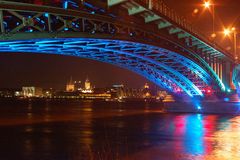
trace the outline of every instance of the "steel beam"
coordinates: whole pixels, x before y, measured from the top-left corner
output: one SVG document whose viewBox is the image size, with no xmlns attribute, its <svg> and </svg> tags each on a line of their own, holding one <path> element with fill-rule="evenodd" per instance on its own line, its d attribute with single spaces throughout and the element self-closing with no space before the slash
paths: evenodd
<svg viewBox="0 0 240 160">
<path fill-rule="evenodd" d="M 158 29 L 162 29 L 166 28 L 170 26 L 172 26 L 172 24 L 168 22 L 159 22 L 158 25 Z"/>
<path fill-rule="evenodd" d="M 127 2 L 127 0 L 108 0 L 108 6 L 111 7 L 115 5 L 117 5 L 124 2 Z"/>
<path fill-rule="evenodd" d="M 141 13 L 147 10 L 143 7 L 141 6 L 136 7 L 128 8 L 128 13 L 129 15 L 133 15 Z"/>
<path fill-rule="evenodd" d="M 162 18 L 157 15 L 153 14 L 153 15 L 150 14 L 146 16 L 145 16 L 144 20 L 145 18 L 145 23 L 149 23 L 160 19 Z"/>
</svg>

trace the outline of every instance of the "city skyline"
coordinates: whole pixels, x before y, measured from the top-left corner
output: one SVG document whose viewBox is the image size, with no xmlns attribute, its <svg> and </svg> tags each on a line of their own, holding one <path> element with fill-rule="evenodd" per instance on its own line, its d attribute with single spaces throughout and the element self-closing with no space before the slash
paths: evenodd
<svg viewBox="0 0 240 160">
<path fill-rule="evenodd" d="M 136 88 L 143 86 L 145 82 L 152 83 L 133 72 L 111 65 L 91 60 L 87 60 L 74 57 L 66 56 L 51 55 L 31 54 L 26 53 L 26 54 L 11 53 L 10 55 L 4 54 L 1 55 L 3 61 L 0 65 L 0 73 L 3 75 L 11 74 L 0 79 L 0 88 L 20 88 L 23 86 L 38 86 L 44 88 L 49 88 L 64 89 L 67 82 L 68 82 L 71 76 L 73 80 L 78 80 L 85 81 L 87 76 L 93 84 L 97 87 L 106 87 L 110 86 L 114 84 L 122 84 Z M 74 70 L 77 66 L 82 65 L 89 68 L 87 70 L 83 68 L 79 68 L 79 70 Z M 101 67 L 104 72 L 99 76 L 98 68 Z M 48 68 L 48 72 L 44 72 L 42 69 L 42 65 Z M 15 68 L 11 65 L 15 64 L 19 64 L 19 68 Z M 13 79 L 16 75 L 21 78 L 17 79 Z M 110 75 L 114 75 L 115 76 L 109 79 Z M 121 74 L 114 74 L 116 71 Z M 38 61 L 37 65 L 34 61 Z M 139 79 L 136 83 L 135 79 Z M 31 69 L 28 68 L 32 65 Z M 127 74 L 123 76 L 126 72 Z"/>
</svg>

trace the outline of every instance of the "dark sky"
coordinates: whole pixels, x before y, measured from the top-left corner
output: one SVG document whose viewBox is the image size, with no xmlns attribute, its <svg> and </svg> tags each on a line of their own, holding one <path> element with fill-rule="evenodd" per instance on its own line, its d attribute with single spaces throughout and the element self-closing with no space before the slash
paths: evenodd
<svg viewBox="0 0 240 160">
<path fill-rule="evenodd" d="M 72 57 L 52 55 L 13 53 L 0 53 L 0 88 L 15 88 L 23 86 L 30 86 L 28 85 L 39 86 L 45 88 L 64 88 L 67 81 L 72 76 L 74 80 L 79 80 L 84 81 L 87 75 L 96 87 L 101 87 L 110 86 L 115 83 L 122 83 L 132 87 L 141 87 L 147 80 L 132 72 L 104 63 Z M 166 3 L 172 8 L 192 21 L 192 23 L 207 35 L 211 34 L 212 22 L 211 14 L 208 10 L 204 12 L 201 6 L 202 0 L 165 0 Z M 235 21 L 240 15 L 240 0 L 216 0 L 215 3 L 217 4 L 215 8 L 216 12 L 216 20 L 215 24 L 216 28 L 218 40 L 225 48 L 229 47 L 229 43 L 230 39 L 224 41 L 220 32 L 224 25 L 229 25 L 235 22 L 240 29 L 239 21 Z M 198 14 L 192 15 L 194 8 L 199 10 Z"/>
</svg>

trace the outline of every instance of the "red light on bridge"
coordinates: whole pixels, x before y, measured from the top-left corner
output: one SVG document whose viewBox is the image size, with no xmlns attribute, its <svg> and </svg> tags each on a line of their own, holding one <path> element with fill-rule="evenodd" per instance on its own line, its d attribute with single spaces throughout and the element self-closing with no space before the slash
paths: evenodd
<svg viewBox="0 0 240 160">
<path fill-rule="evenodd" d="M 203 93 L 204 92 L 207 94 L 211 94 L 212 93 L 212 89 L 210 88 L 205 88 L 207 89 L 203 89 Z"/>
<path fill-rule="evenodd" d="M 209 89 L 208 88 L 207 93 L 211 93 L 211 90 Z"/>
<path fill-rule="evenodd" d="M 181 89 L 179 88 L 175 91 L 177 92 L 181 92 Z"/>
</svg>

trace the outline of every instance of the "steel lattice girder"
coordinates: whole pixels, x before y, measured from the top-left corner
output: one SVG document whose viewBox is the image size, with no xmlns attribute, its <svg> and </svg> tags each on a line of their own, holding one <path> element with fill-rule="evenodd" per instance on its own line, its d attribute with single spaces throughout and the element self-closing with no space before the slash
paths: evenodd
<svg viewBox="0 0 240 160">
<path fill-rule="evenodd" d="M 39 39 L 20 41 L 8 41 L 0 42 L 0 52 L 17 52 L 50 53 L 77 56 L 87 58 L 95 59 L 117 65 L 134 71 L 144 76 L 160 86 L 174 93 L 179 88 L 190 96 L 201 96 L 203 95 L 200 89 L 204 85 L 210 84 L 212 80 L 208 74 L 208 73 L 192 61 L 176 53 L 157 47 L 149 45 L 124 41 L 100 39 L 69 38 L 63 39 Z M 184 71 L 182 68 L 188 68 L 189 72 Z M 169 65 L 169 59 L 171 59 L 171 64 L 175 65 Z"/>
</svg>

